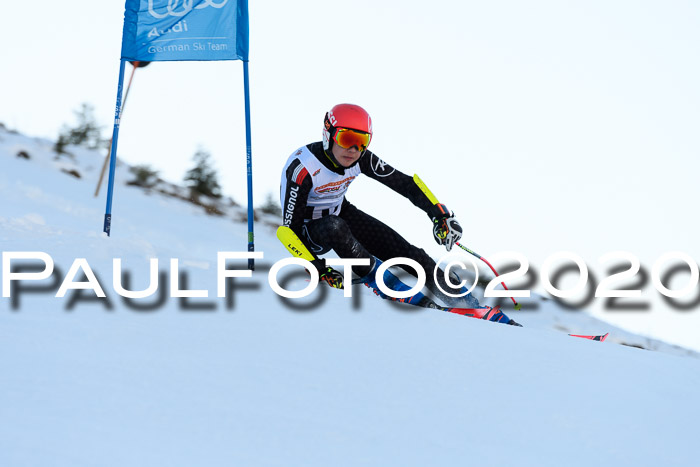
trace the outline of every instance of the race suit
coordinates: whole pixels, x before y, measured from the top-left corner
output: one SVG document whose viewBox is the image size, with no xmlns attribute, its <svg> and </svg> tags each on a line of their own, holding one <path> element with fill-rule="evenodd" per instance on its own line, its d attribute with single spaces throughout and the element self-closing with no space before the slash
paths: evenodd
<svg viewBox="0 0 700 467">
<path fill-rule="evenodd" d="M 429 213 L 433 205 L 411 177 L 390 166 L 369 150 L 364 151 L 358 162 L 347 168 L 336 166 L 325 153 L 321 142 L 314 142 L 298 149 L 288 159 L 282 172 L 280 194 L 283 224 L 292 229 L 316 258 L 332 249 L 341 258 L 370 258 L 374 256 L 383 261 L 398 257 L 406 257 L 414 260 L 422 266 L 426 274 L 426 285 L 434 295 L 449 304 L 455 302 L 436 287 L 433 276 L 435 261 L 423 250 L 411 244 L 390 227 L 357 208 L 346 199 L 346 193 L 350 185 L 360 174 L 364 174 L 404 196 L 424 212 Z M 440 269 L 437 274 L 441 288 L 456 295 L 460 290 L 450 286 L 444 281 L 444 274 Z M 360 278 L 370 272 L 371 266 L 353 266 L 353 270 Z M 400 266 L 407 272 L 415 276 L 413 269 L 409 266 Z M 475 299 L 468 295 L 467 301 Z"/>
</svg>

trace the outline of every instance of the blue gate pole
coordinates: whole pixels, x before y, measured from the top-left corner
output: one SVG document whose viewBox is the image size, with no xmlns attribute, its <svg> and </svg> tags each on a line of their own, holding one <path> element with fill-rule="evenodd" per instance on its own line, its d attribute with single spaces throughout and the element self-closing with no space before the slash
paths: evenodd
<svg viewBox="0 0 700 467">
<path fill-rule="evenodd" d="M 106 209 L 104 220 L 104 226 L 103 230 L 109 237 L 111 232 L 111 217 L 114 181 L 116 165 L 116 155 L 122 105 L 122 91 L 126 59 L 121 59 L 115 112 L 115 116 L 110 156 L 110 168 Z"/>
<path fill-rule="evenodd" d="M 249 83 L 248 60 L 243 60 L 244 80 L 245 108 L 246 129 L 247 171 L 248 209 L 248 252 L 254 252 L 254 216 L 253 203 L 252 180 L 252 160 L 251 137 L 250 108 Z M 251 271 L 254 270 L 254 259 L 248 258 L 248 267 Z"/>
</svg>

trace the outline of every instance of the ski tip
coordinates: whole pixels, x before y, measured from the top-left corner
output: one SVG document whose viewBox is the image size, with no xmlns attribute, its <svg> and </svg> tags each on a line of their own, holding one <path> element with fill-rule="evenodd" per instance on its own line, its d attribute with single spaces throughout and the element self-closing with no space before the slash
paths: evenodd
<svg viewBox="0 0 700 467">
<path fill-rule="evenodd" d="M 607 333 L 603 335 L 580 335 L 568 334 L 570 335 L 568 336 L 581 338 L 595 341 L 599 341 L 601 342 L 606 340 L 606 339 L 609 335 L 609 333 Z"/>
</svg>

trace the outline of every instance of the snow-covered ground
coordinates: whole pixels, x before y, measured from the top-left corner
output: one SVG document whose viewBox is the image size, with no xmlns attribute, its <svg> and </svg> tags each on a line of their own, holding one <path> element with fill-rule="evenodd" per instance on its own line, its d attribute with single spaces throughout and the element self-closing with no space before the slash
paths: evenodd
<svg viewBox="0 0 700 467">
<path fill-rule="evenodd" d="M 402 307 L 375 298 L 367 288 L 355 287 L 353 300 L 323 288 L 293 307 L 274 294 L 267 283 L 267 267 L 289 255 L 274 237 L 273 218 L 256 223 L 256 249 L 265 253 L 252 278 L 235 279 L 227 298 L 217 298 L 217 251 L 246 251 L 247 231 L 244 208 L 223 203 L 217 216 L 172 195 L 182 194 L 177 187 L 162 187 L 169 195 L 124 184 L 134 177 L 121 165 L 117 178 L 111 239 L 101 233 L 105 196 L 92 197 L 103 154 L 70 147 L 75 156 L 55 159 L 50 142 L 0 130 L 0 240 L 3 252 L 40 251 L 51 255 L 57 268 L 48 280 L 22 283 L 0 304 L 0 466 L 55 465 L 320 465 L 696 465 L 695 441 L 700 409 L 695 399 L 700 382 L 700 361 L 696 353 L 619 330 L 582 312 L 565 311 L 550 300 L 533 297 L 536 311 L 506 312 L 526 327 L 517 329 L 440 312 Z M 149 258 L 159 259 L 160 287 L 153 297 L 127 302 L 114 291 L 112 265 L 115 257 L 131 275 L 131 290 L 147 288 Z M 63 299 L 54 296 L 76 258 L 85 258 L 107 297 L 99 301 L 91 290 L 69 290 Z M 180 289 L 208 290 L 208 298 L 161 298 L 170 291 L 170 258 L 179 258 Z M 568 337 L 563 331 L 584 334 L 611 332 L 604 344 Z M 291 279 L 291 287 L 305 287 L 302 279 Z M 243 269 L 245 261 L 230 263 Z M 30 158 L 16 157 L 23 150 Z"/>
</svg>

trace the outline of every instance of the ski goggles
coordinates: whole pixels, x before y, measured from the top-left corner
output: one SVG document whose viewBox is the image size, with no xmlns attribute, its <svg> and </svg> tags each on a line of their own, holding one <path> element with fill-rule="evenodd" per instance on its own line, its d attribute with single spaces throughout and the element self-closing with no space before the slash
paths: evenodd
<svg viewBox="0 0 700 467">
<path fill-rule="evenodd" d="M 371 140 L 371 134 L 350 129 L 338 128 L 333 138 L 336 144 L 342 148 L 347 149 L 351 148 L 355 146 L 361 151 L 366 150 Z"/>
</svg>

